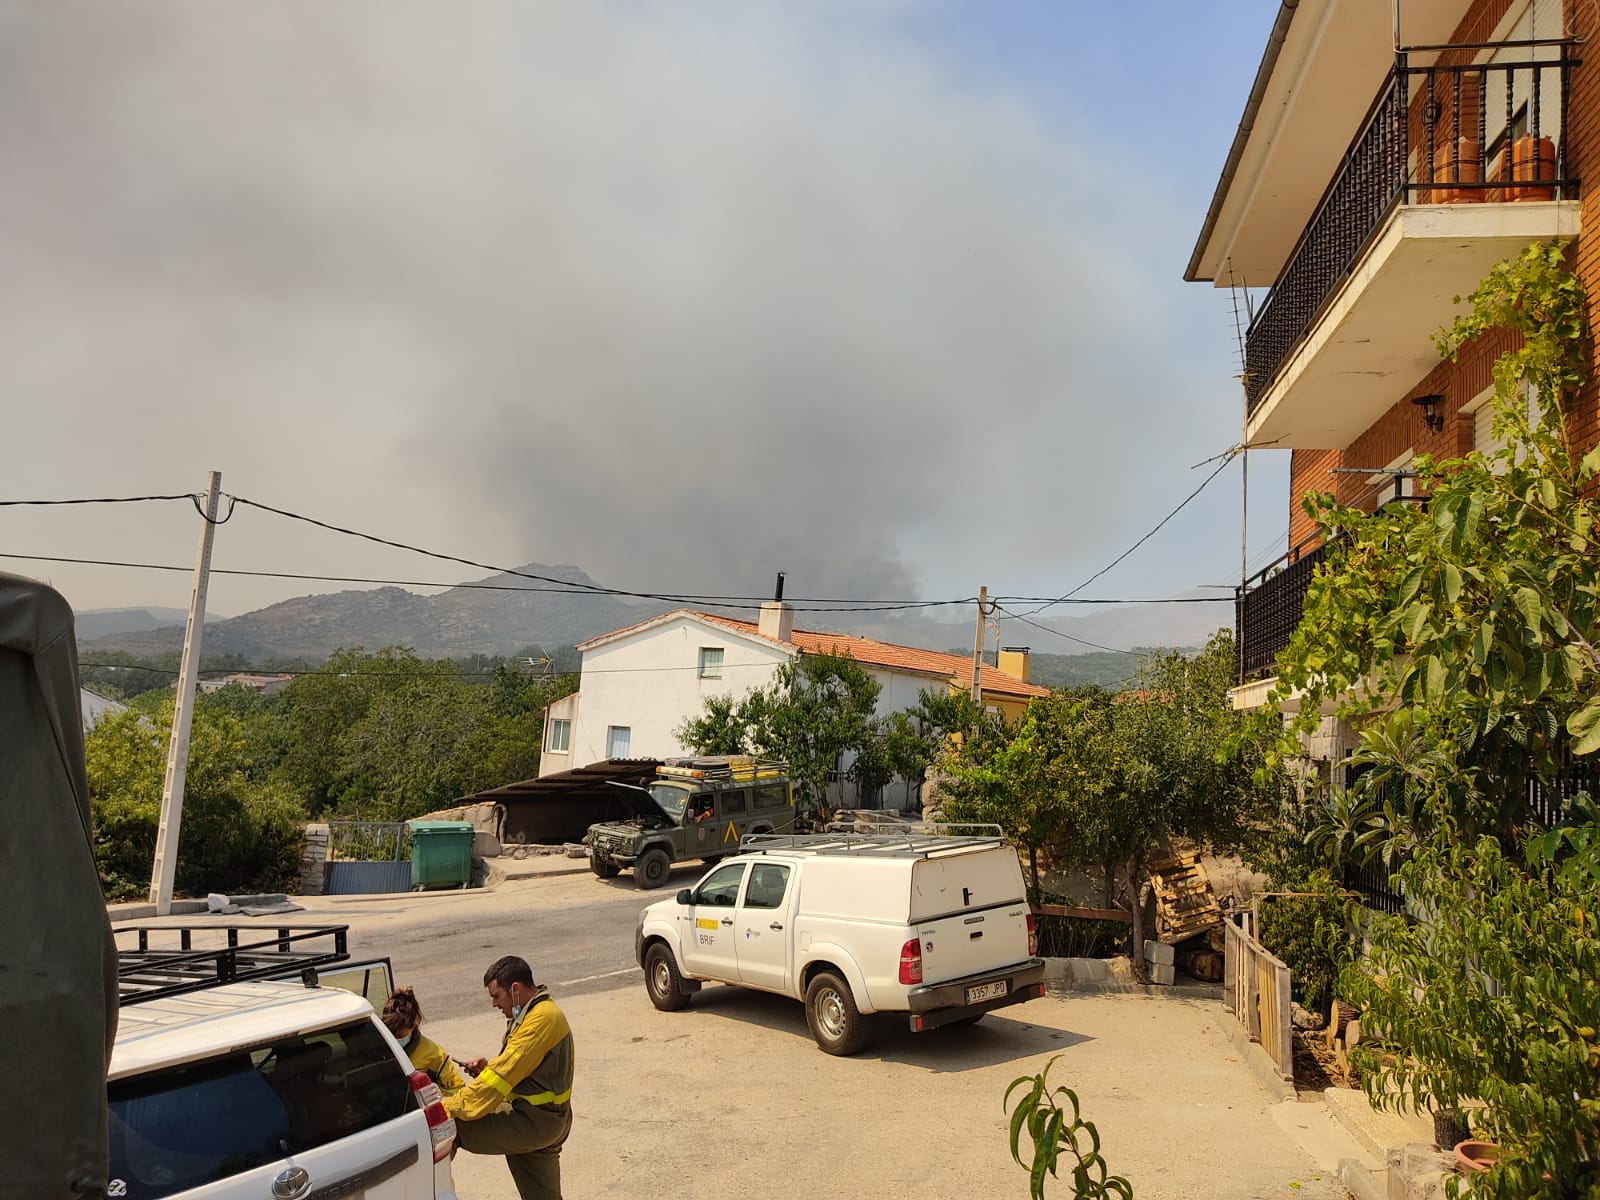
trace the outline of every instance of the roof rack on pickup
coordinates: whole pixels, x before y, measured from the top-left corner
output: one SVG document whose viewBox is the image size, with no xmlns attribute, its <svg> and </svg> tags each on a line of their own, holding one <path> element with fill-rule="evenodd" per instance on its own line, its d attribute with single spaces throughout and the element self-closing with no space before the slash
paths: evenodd
<svg viewBox="0 0 1600 1200">
<path fill-rule="evenodd" d="M 308 969 L 348 959 L 348 925 L 276 927 L 275 931 L 256 940 L 240 940 L 241 930 L 252 936 L 257 932 L 246 927 L 217 923 L 174 926 L 129 925 L 113 927 L 118 949 L 119 1001 L 123 1006 L 247 980 L 305 976 Z M 200 943 L 222 943 L 196 945 L 195 933 L 204 933 Z"/>
<path fill-rule="evenodd" d="M 817 854 L 894 858 L 905 857 L 935 857 L 976 846 L 1005 845 L 1005 834 L 999 825 L 983 824 L 917 823 L 908 827 L 904 822 L 887 822 L 880 824 L 858 824 L 851 832 L 796 834 L 763 833 L 746 835 L 740 842 L 740 852 L 796 851 Z"/>
</svg>

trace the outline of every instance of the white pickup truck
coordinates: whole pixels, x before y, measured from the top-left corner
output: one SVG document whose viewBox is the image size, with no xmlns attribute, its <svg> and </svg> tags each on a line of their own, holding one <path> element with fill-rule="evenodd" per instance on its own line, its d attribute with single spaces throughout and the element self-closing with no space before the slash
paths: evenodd
<svg viewBox="0 0 1600 1200">
<path fill-rule="evenodd" d="M 643 910 L 635 939 L 649 997 L 659 1010 L 679 1010 L 706 980 L 784 994 L 804 1002 L 810 1031 L 824 1052 L 852 1054 L 866 1043 L 865 1013 L 905 1012 L 914 1031 L 979 1020 L 986 1012 L 1042 995 L 1044 963 L 1038 956 L 1035 926 L 1016 852 L 997 833 L 965 836 L 883 833 L 840 835 L 751 835 L 741 845 L 741 852 L 712 869 L 694 886 Z"/>
</svg>

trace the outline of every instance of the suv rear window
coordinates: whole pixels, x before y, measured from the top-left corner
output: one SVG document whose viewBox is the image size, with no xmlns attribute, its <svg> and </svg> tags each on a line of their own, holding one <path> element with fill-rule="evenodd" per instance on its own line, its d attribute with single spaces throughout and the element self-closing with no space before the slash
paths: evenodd
<svg viewBox="0 0 1600 1200">
<path fill-rule="evenodd" d="M 371 1020 L 301 1036 L 286 1037 L 262 1046 L 113 1082 L 108 1088 L 111 1177 L 124 1183 L 127 1200 L 154 1200 L 235 1175 L 385 1123 L 406 1113 L 414 1103 L 406 1072 Z"/>
</svg>

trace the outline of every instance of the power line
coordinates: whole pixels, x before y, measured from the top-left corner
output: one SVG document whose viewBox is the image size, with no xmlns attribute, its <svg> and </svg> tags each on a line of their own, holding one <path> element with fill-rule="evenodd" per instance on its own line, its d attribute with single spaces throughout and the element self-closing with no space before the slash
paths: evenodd
<svg viewBox="0 0 1600 1200">
<path fill-rule="evenodd" d="M 181 493 L 177 494 L 147 495 L 138 496 L 53 499 L 8 499 L 0 500 L 0 506 L 50 506 L 127 504 L 160 501 L 195 500 L 194 493 Z"/>
<path fill-rule="evenodd" d="M 306 581 L 366 583 L 397 586 L 575 595 L 614 594 L 608 589 L 596 593 L 564 587 L 533 587 L 465 582 L 460 583 L 267 571 L 211 567 L 211 574 Z M 816 601 L 817 607 L 791 606 L 798 611 L 831 612 L 882 612 L 921 608 L 965 605 L 972 602 L 969 598 L 958 600 L 888 601 L 849 606 L 844 600 Z M 33 561 L 190 573 L 194 568 L 180 565 L 0 552 L 0 558 Z M 761 603 L 740 603 L 698 596 L 650 595 L 643 597 L 671 603 L 702 604 L 711 607 L 760 610 Z M 634 597 L 640 593 L 620 593 Z"/>
<path fill-rule="evenodd" d="M 566 581 L 516 569 L 497 566 L 336 525 L 311 517 L 241 497 L 233 497 L 237 502 L 330 531 L 432 558 L 478 569 L 562 586 L 570 590 L 672 602 L 689 599 L 679 596 L 614 588 L 596 584 Z M 703 597 L 692 597 L 692 602 L 712 604 L 728 607 L 757 607 L 766 598 L 749 596 L 723 597 Z M 904 607 L 925 607 L 937 605 L 970 603 L 970 598 L 961 600 L 908 602 Z"/>
<path fill-rule="evenodd" d="M 1028 616 L 1014 613 L 1001 607 L 999 611 L 1008 619 L 1013 619 L 1039 630 L 1074 642 L 1101 650 L 1133 657 L 1142 657 L 1138 652 L 1111 647 L 1072 635 L 1031 620 Z"/>
<path fill-rule="evenodd" d="M 364 583 L 394 586 L 496 591 L 567 595 L 594 595 L 565 586 L 544 587 L 468 582 L 431 581 L 224 568 L 212 567 L 212 574 L 318 582 Z M 853 605 L 843 599 L 805 598 L 790 606 L 806 612 L 884 612 L 919 608 L 963 606 L 973 603 L 973 597 L 952 600 L 872 601 Z M 192 566 L 91 558 L 0 552 L 2 559 L 190 573 Z M 1169 597 L 1165 598 L 1060 598 L 1054 603 L 1085 606 L 1108 605 L 1197 604 L 1219 603 L 1231 597 Z M 709 606 L 757 610 L 761 605 L 703 596 L 650 595 L 666 602 L 697 603 Z M 1049 598 L 1034 596 L 1001 596 L 996 599 L 1016 603 L 1041 601 Z"/>
<path fill-rule="evenodd" d="M 1240 447 L 1234 447 L 1222 455 L 1217 467 L 1181 502 L 1147 533 L 1114 559 L 1109 564 L 1067 593 L 1031 611 L 1029 615 L 1036 615 L 1046 609 L 1069 599 L 1115 567 L 1152 537 L 1193 500 L 1226 468 L 1239 451 Z M 1013 619 L 1023 619 L 1019 614 L 1010 614 Z"/>
</svg>

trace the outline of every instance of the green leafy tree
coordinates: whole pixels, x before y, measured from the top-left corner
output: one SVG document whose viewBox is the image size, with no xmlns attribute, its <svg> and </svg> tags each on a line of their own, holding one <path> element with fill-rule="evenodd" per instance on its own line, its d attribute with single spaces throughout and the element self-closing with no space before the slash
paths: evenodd
<svg viewBox="0 0 1600 1200">
<path fill-rule="evenodd" d="M 750 753 L 749 727 L 740 705 L 731 694 L 706 696 L 701 715 L 687 719 L 675 732 L 678 740 L 698 754 L 711 755 L 733 755 Z"/>
<path fill-rule="evenodd" d="M 1313 494 L 1305 502 L 1329 538 L 1329 557 L 1307 589 L 1303 620 L 1279 661 L 1278 696 L 1305 693 L 1289 735 L 1309 733 L 1325 704 L 1359 725 L 1395 702 L 1409 710 L 1413 745 L 1441 759 L 1409 774 L 1411 816 L 1450 811 L 1465 837 L 1487 832 L 1511 843 L 1525 820 L 1529 780 L 1554 778 L 1566 753 L 1584 755 L 1600 749 L 1600 666 L 1595 649 L 1596 606 L 1600 599 L 1600 556 L 1595 549 L 1595 481 L 1600 472 L 1600 447 L 1577 460 L 1570 449 L 1565 411 L 1582 381 L 1583 293 L 1556 246 L 1541 245 L 1494 269 L 1471 297 L 1472 310 L 1439 339 L 1448 356 L 1490 328 L 1508 328 L 1522 335 L 1522 346 L 1503 355 L 1496 365 L 1493 428 L 1503 448 L 1441 463 L 1422 457 L 1416 465 L 1428 505 L 1387 506 L 1371 516 Z M 1402 753 L 1389 752 L 1396 771 L 1404 772 Z M 1538 398 L 1530 419 L 1527 390 Z"/>
<path fill-rule="evenodd" d="M 185 893 L 279 890 L 289 887 L 298 873 L 304 811 L 290 792 L 274 782 L 255 780 L 246 729 L 238 717 L 198 707 L 193 718 L 175 879 L 177 888 Z M 154 719 L 136 709 L 106 716 L 85 738 L 85 756 L 95 828 L 94 849 L 108 897 L 119 898 L 144 894 L 150 884 L 173 704 L 167 700 Z"/>
<path fill-rule="evenodd" d="M 1326 703 L 1362 730 L 1361 758 L 1374 782 L 1361 809 L 1343 815 L 1326 841 L 1340 857 L 1383 843 L 1414 919 L 1375 918 L 1367 930 L 1370 957 L 1341 976 L 1346 996 L 1364 1007 L 1379 1045 L 1358 1058 L 1369 1095 L 1382 1106 L 1450 1109 L 1469 1096 L 1485 1102 L 1473 1118 L 1501 1147 L 1497 1165 L 1473 1183 L 1474 1194 L 1507 1197 L 1599 1196 L 1600 1108 L 1595 979 L 1600 960 L 1593 922 L 1600 900 L 1597 815 L 1585 795 L 1570 799 L 1550 829 L 1529 806 L 1530 783 L 1540 781 L 1551 795 L 1564 763 L 1600 751 L 1600 672 L 1594 647 L 1600 564 L 1593 540 L 1599 450 L 1577 458 L 1569 444 L 1566 414 L 1583 381 L 1584 297 L 1558 246 L 1537 246 L 1494 269 L 1470 298 L 1472 309 L 1438 340 L 1446 356 L 1492 328 L 1512 329 L 1522 340 L 1496 362 L 1493 424 L 1502 450 L 1418 467 L 1428 508 L 1389 508 L 1369 516 L 1314 496 L 1307 504 L 1335 545 L 1307 592 L 1304 620 L 1279 660 L 1279 693 L 1305 692 L 1290 733 L 1304 732 Z"/>
<path fill-rule="evenodd" d="M 1344 973 L 1342 990 L 1363 1012 L 1362 1025 L 1377 1037 L 1353 1051 L 1368 1097 L 1378 1106 L 1452 1109 L 1469 1097 L 1484 1104 L 1471 1110 L 1476 1130 L 1501 1146 L 1496 1166 L 1475 1183 L 1472 1194 L 1510 1200 L 1600 1196 L 1600 992 L 1600 941 L 1595 922 L 1600 893 L 1588 863 L 1540 861 L 1532 871 L 1488 835 L 1471 844 L 1440 835 L 1420 846 L 1398 873 L 1412 910 L 1430 915 L 1425 921 L 1377 915 L 1367 933 L 1373 947 L 1368 963 Z"/>
<path fill-rule="evenodd" d="M 1281 775 L 1264 762 L 1273 740 L 1265 733 L 1249 734 L 1228 699 L 1234 659 L 1231 636 L 1223 632 L 1193 659 L 1174 653 L 1153 656 L 1141 667 L 1138 690 L 1113 696 L 1094 689 L 1059 694 L 1031 704 L 1024 722 L 998 750 L 953 763 L 947 815 L 955 819 L 995 821 L 1028 851 L 1037 887 L 1039 851 L 1053 845 L 1057 866 L 1100 866 L 1108 879 L 1108 904 L 1115 892 L 1126 896 L 1132 912 L 1135 969 L 1142 969 L 1142 890 L 1151 854 L 1174 836 L 1232 849 L 1275 812 L 1281 800 Z"/>
<path fill-rule="evenodd" d="M 1040 852 L 1054 847 L 1059 864 L 1073 866 L 1089 862 L 1086 839 L 1092 826 L 1103 818 L 1106 791 L 1112 784 L 1112 696 L 1092 686 L 1035 701 L 1010 737 L 989 750 L 966 748 L 948 751 L 945 815 L 951 821 L 997 823 L 1027 852 L 1032 888 L 1040 890 Z"/>
<path fill-rule="evenodd" d="M 845 753 L 860 753 L 871 745 L 876 730 L 874 714 L 880 686 L 849 653 L 814 653 L 779 664 L 769 685 L 751 692 L 735 704 L 728 696 L 707 697 L 703 714 L 684 723 L 677 732 L 680 740 L 700 753 L 747 752 L 787 762 L 796 791 L 805 803 L 815 806 L 824 802 L 829 774 L 837 770 Z"/>
</svg>

